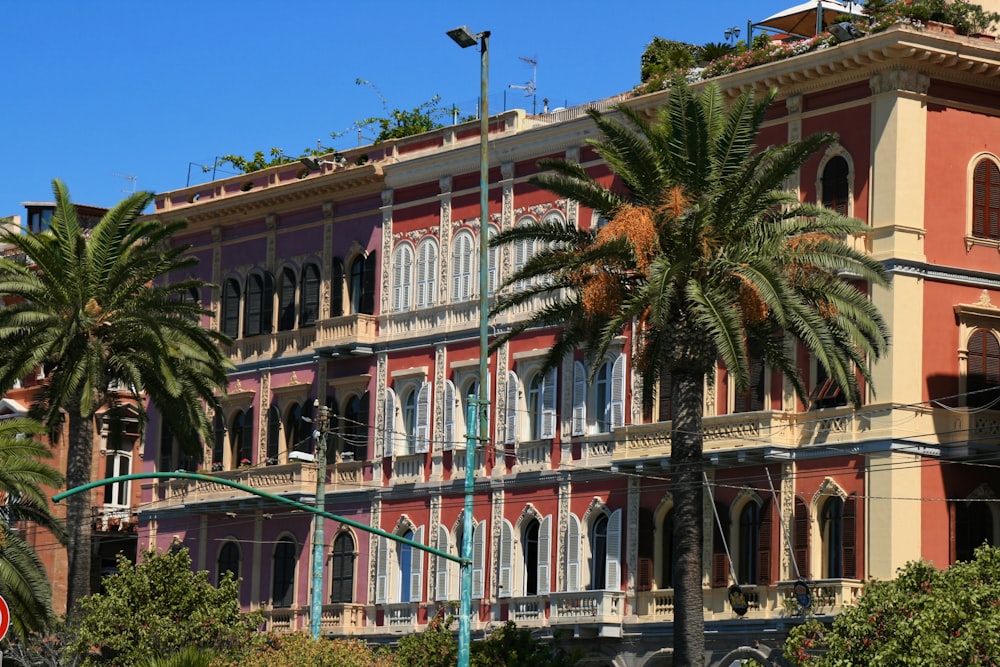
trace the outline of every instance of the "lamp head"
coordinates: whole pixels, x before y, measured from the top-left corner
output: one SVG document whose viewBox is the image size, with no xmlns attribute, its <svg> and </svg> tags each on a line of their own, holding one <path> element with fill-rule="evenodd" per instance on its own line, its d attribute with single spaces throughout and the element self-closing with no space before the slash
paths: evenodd
<svg viewBox="0 0 1000 667">
<path fill-rule="evenodd" d="M 472 46 L 478 43 L 480 35 L 473 33 L 468 27 L 463 25 L 454 29 L 447 31 L 447 35 L 455 41 L 460 47 L 464 48 Z"/>
<path fill-rule="evenodd" d="M 828 29 L 831 34 L 838 43 L 842 43 L 856 39 L 861 36 L 851 22 L 844 21 L 830 25 Z"/>
</svg>

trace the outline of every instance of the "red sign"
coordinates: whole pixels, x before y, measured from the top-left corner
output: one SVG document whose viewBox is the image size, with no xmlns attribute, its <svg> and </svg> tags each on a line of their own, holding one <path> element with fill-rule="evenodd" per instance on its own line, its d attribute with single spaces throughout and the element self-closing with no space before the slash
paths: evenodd
<svg viewBox="0 0 1000 667">
<path fill-rule="evenodd" d="M 0 595 L 0 640 L 2 640 L 9 630 L 10 622 L 10 614 L 9 607 L 5 599 Z"/>
</svg>

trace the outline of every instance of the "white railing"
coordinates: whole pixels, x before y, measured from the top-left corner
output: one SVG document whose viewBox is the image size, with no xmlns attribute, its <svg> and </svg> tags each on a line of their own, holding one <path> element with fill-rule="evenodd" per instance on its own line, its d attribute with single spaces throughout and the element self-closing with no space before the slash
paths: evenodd
<svg viewBox="0 0 1000 667">
<path fill-rule="evenodd" d="M 394 483 L 413 483 L 423 481 L 425 457 L 423 454 L 412 454 L 408 455 L 397 455 L 392 458 L 392 476 Z"/>
<path fill-rule="evenodd" d="M 621 623 L 623 615 L 624 591 L 610 591 L 598 590 L 567 593 L 554 593 L 550 595 L 551 607 L 551 615 L 550 620 L 551 624 L 588 622 L 605 623 Z"/>
<path fill-rule="evenodd" d="M 519 443 L 516 447 L 516 469 L 521 472 L 548 469 L 550 466 L 551 446 L 551 442 L 547 440 L 541 441 L 533 441 L 526 443 Z"/>
<path fill-rule="evenodd" d="M 509 618 L 519 625 L 538 625 L 543 623 L 545 619 L 545 602 L 543 598 L 535 596 L 530 597 L 516 598 L 509 599 Z"/>
<path fill-rule="evenodd" d="M 389 604 L 384 606 L 384 627 L 404 629 L 415 628 L 417 621 L 417 603 L 401 603 L 399 604 Z"/>
</svg>

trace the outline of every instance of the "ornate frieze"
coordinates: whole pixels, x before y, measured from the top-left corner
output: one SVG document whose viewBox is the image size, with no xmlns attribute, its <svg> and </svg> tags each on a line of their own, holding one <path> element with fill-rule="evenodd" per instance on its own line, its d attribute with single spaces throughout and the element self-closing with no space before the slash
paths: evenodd
<svg viewBox="0 0 1000 667">
<path fill-rule="evenodd" d="M 927 93 L 929 89 L 930 77 L 925 73 L 910 69 L 896 68 L 878 72 L 871 77 L 869 81 L 871 90 L 874 95 L 898 91 L 903 91 L 922 95 Z"/>
</svg>

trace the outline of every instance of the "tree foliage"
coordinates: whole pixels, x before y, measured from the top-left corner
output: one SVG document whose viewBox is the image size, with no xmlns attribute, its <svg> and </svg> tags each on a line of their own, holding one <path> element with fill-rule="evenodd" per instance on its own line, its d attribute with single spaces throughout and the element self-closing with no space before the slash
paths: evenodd
<svg viewBox="0 0 1000 667">
<path fill-rule="evenodd" d="M 997 665 L 1000 658 L 1000 549 L 984 545 L 976 550 L 972 561 L 956 563 L 943 572 L 927 562 L 911 562 L 899 570 L 897 578 L 890 581 L 869 581 L 856 605 L 844 611 L 827 627 L 815 620 L 794 628 L 786 641 L 784 655 L 798 667 L 832 667 L 842 665 L 879 665 L 885 667 L 923 665 L 938 667 L 957 667 Z"/>
<path fill-rule="evenodd" d="M 13 631 L 23 639 L 29 632 L 46 630 L 53 620 L 50 582 L 35 549 L 10 528 L 18 521 L 27 520 L 46 528 L 61 542 L 65 542 L 65 530 L 49 511 L 45 492 L 41 487 L 58 488 L 63 484 L 62 476 L 44 461 L 53 455 L 46 445 L 31 437 L 40 435 L 46 431 L 38 421 L 24 419 L 0 420 L 0 493 L 3 497 L 3 503 L 0 507 L 0 592 L 9 604 Z"/>
<path fill-rule="evenodd" d="M 224 654 L 242 650 L 254 642 L 263 619 L 259 612 L 245 613 L 241 611 L 238 593 L 238 581 L 227 574 L 217 587 L 210 584 L 207 571 L 192 572 L 189 550 L 183 548 L 162 553 L 151 550 L 145 553 L 137 565 L 119 555 L 117 563 L 118 573 L 104 578 L 105 593 L 88 596 L 79 601 L 79 612 L 70 628 L 71 638 L 67 653 L 84 659 L 83 664 L 135 665 L 154 656 L 168 656 L 186 647 L 210 649 Z"/>
<path fill-rule="evenodd" d="M 303 632 L 283 635 L 272 635 L 262 644 L 251 647 L 245 651 L 214 663 L 215 667 L 271 667 L 275 665 L 298 665 L 312 667 L 393 667 L 394 661 L 392 654 L 384 649 L 373 649 L 361 640 L 350 638 L 343 638 L 316 641 Z"/>
<path fill-rule="evenodd" d="M 490 240 L 494 247 L 528 243 L 539 250 L 505 281 L 492 313 L 527 307 L 532 314 L 496 336 L 494 349 L 531 327 L 558 327 L 557 337 L 545 360 L 549 368 L 581 348 L 589 360 L 602 359 L 619 334 L 631 327 L 638 343 L 630 365 L 642 378 L 643 400 L 649 402 L 662 377 L 668 375 L 672 389 L 671 486 L 674 502 L 675 665 L 703 664 L 704 616 L 702 583 L 703 441 L 704 385 L 721 361 L 740 392 L 748 389 L 751 349 L 759 350 L 767 366 L 781 372 L 804 399 L 807 393 L 785 335 L 800 340 L 856 405 L 862 400 L 858 373 L 870 383 L 870 363 L 885 351 L 889 335 L 883 319 L 864 291 L 845 278 L 846 274 L 876 286 L 888 283 L 883 265 L 842 242 L 845 237 L 868 232 L 865 225 L 819 206 L 802 202 L 783 185 L 812 155 L 835 140 L 832 134 L 819 134 L 787 145 L 758 148 L 755 141 L 774 92 L 759 100 L 749 90 L 728 104 L 714 83 L 697 93 L 676 76 L 668 102 L 652 120 L 624 104 L 613 114 L 590 113 L 601 137 L 588 142 L 617 177 L 611 188 L 593 178 L 581 165 L 561 160 L 544 160 L 539 164 L 550 171 L 532 177 L 531 183 L 596 211 L 609 222 L 599 229 L 579 229 L 572 221 L 513 226 Z"/>
<path fill-rule="evenodd" d="M 90 228 L 83 227 L 64 184 L 55 179 L 53 189 L 56 205 L 49 229 L 42 231 L 0 229 L 0 240 L 31 263 L 18 262 L 15 256 L 0 258 L 0 293 L 7 305 L 0 310 L 0 393 L 43 366 L 47 370 L 31 407 L 53 433 L 68 423 L 66 483 L 72 488 L 90 482 L 98 413 L 104 409 L 112 427 L 120 426 L 123 402 L 131 402 L 143 420 L 147 399 L 152 401 L 182 447 L 191 452 L 200 451 L 202 441 L 211 440 L 212 428 L 203 406 L 217 402 L 217 394 L 225 389 L 231 363 L 220 347 L 228 338 L 201 325 L 204 309 L 190 298 L 193 292 L 200 294 L 206 283 L 186 277 L 197 259 L 186 254 L 187 246 L 173 242 L 173 236 L 187 225 L 181 221 L 166 223 L 142 215 L 155 196 L 150 192 L 137 192 L 121 201 Z M 68 605 L 72 616 L 74 601 L 90 592 L 92 528 L 90 495 L 78 493 L 67 500 L 69 580 Z M 121 430 L 112 428 L 109 438 Z"/>
</svg>

